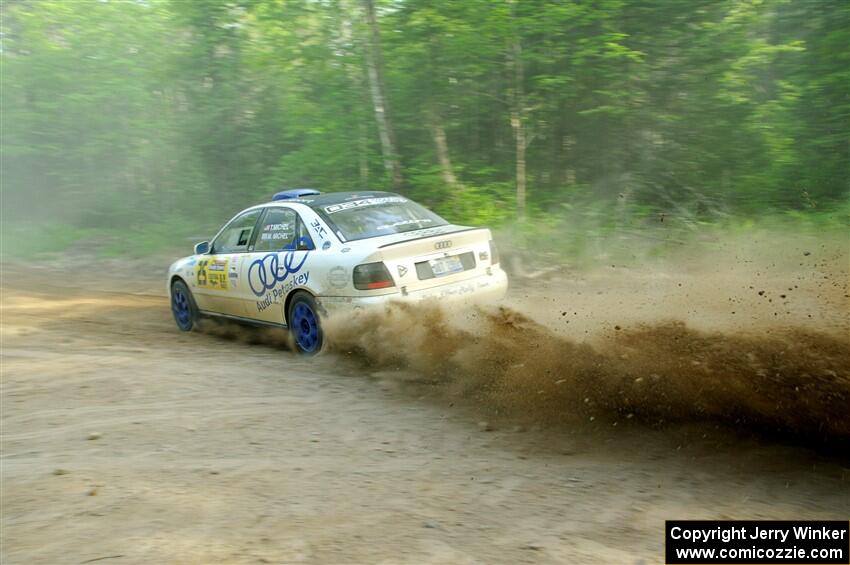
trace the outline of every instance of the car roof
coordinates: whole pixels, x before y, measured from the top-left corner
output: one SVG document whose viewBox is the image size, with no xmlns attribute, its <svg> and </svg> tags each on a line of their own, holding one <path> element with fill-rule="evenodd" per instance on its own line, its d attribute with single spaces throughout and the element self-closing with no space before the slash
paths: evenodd
<svg viewBox="0 0 850 565">
<path fill-rule="evenodd" d="M 353 191 L 351 192 L 332 192 L 315 195 L 308 195 L 303 197 L 293 198 L 285 200 L 273 201 L 274 204 L 295 203 L 306 204 L 313 208 L 366 198 L 393 196 L 401 196 L 397 194 L 383 191 Z"/>
</svg>

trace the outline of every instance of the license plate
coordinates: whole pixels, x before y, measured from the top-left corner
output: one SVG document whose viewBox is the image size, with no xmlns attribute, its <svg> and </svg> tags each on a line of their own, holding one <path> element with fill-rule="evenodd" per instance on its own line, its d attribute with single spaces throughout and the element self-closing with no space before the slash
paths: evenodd
<svg viewBox="0 0 850 565">
<path fill-rule="evenodd" d="M 429 260 L 432 271 L 435 277 L 440 277 L 463 271 L 464 269 L 462 262 L 458 256 L 447 257 Z"/>
</svg>

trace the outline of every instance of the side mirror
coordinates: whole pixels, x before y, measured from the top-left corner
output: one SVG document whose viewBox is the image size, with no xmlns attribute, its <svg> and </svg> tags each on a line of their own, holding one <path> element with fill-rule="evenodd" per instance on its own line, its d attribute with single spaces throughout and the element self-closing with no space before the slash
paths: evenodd
<svg viewBox="0 0 850 565">
<path fill-rule="evenodd" d="M 199 255 L 208 253 L 210 249 L 210 245 L 209 241 L 202 241 L 204 242 L 197 243 L 194 247 L 194 254 Z"/>
</svg>

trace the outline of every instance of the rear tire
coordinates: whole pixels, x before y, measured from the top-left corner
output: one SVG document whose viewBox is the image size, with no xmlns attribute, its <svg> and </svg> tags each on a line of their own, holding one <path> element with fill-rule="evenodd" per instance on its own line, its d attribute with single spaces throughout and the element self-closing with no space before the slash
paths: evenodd
<svg viewBox="0 0 850 565">
<path fill-rule="evenodd" d="M 177 280 L 172 284 L 171 291 L 171 307 L 173 316 L 178 327 L 181 331 L 190 331 L 197 326 L 199 315 L 198 310 L 190 290 L 182 280 Z"/>
<path fill-rule="evenodd" d="M 323 344 L 323 333 L 315 299 L 308 292 L 298 291 L 293 297 L 289 306 L 288 320 L 290 331 L 296 351 L 303 355 L 311 356 L 320 352 Z"/>
</svg>

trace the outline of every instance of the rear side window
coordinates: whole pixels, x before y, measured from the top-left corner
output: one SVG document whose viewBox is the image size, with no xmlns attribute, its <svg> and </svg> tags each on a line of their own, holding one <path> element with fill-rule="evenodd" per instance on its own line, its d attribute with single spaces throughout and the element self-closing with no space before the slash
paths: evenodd
<svg viewBox="0 0 850 565">
<path fill-rule="evenodd" d="M 284 249 L 293 250 L 308 250 L 313 249 L 312 241 L 295 211 L 289 208 L 277 207 L 270 207 L 263 218 L 253 250 L 259 252 L 279 251 Z"/>
<path fill-rule="evenodd" d="M 247 251 L 257 220 L 262 210 L 258 209 L 249 211 L 239 216 L 230 222 L 219 235 L 216 239 L 213 245 L 213 253 L 219 254 L 243 252 Z"/>
<path fill-rule="evenodd" d="M 259 233 L 254 248 L 254 252 L 273 251 L 277 251 L 291 246 L 296 239 L 297 219 L 297 215 L 293 210 L 286 208 L 279 208 L 269 208 L 260 228 Z"/>
</svg>

